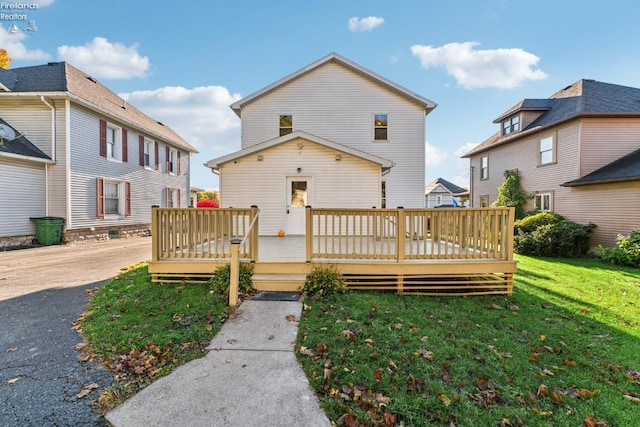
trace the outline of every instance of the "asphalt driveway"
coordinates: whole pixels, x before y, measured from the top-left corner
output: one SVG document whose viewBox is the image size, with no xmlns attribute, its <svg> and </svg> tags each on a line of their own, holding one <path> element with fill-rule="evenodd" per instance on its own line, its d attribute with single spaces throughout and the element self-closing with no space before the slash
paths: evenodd
<svg viewBox="0 0 640 427">
<path fill-rule="evenodd" d="M 71 325 L 85 310 L 89 297 L 86 291 L 102 285 L 126 266 L 151 258 L 151 237 L 142 237 L 72 245 L 54 246 L 5 252 L 0 252 L 0 426 L 106 426 L 105 422 L 91 410 L 91 400 L 97 398 L 101 390 L 111 384 L 111 378 L 104 370 L 95 364 L 79 361 L 75 345 L 83 341 Z M 94 384 L 99 385 L 82 398 L 77 396 L 82 390 Z"/>
</svg>

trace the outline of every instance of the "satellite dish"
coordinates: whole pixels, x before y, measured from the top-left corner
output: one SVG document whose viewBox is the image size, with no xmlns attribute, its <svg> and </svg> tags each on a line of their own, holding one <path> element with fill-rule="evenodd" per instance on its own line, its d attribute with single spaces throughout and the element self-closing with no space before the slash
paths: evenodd
<svg viewBox="0 0 640 427">
<path fill-rule="evenodd" d="M 0 124 L 0 138 L 10 140 L 12 140 L 16 138 L 16 133 L 10 126 L 2 124 Z"/>
</svg>

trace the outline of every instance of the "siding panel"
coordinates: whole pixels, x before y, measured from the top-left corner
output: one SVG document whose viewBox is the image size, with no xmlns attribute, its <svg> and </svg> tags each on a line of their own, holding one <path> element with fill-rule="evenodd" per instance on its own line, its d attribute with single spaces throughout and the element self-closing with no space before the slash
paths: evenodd
<svg viewBox="0 0 640 427">
<path fill-rule="evenodd" d="M 0 181 L 2 185 L 0 189 L 0 237 L 35 234 L 35 227 L 29 218 L 45 216 L 45 166 L 41 164 L 33 164 L 26 162 L 16 161 L 0 157 Z"/>
</svg>

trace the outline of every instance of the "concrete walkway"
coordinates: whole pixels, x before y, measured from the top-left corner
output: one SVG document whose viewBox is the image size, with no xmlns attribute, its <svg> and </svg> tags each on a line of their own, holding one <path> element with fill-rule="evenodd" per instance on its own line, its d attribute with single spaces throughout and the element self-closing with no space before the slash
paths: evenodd
<svg viewBox="0 0 640 427">
<path fill-rule="evenodd" d="M 210 351 L 206 357 L 192 361 L 178 368 L 169 375 L 158 380 L 106 415 L 106 419 L 116 427 L 136 426 L 232 426 L 331 426 L 310 387 L 308 381 L 295 356 L 294 347 L 302 306 L 301 302 L 265 301 L 248 300 L 239 305 L 237 317 L 226 322 L 208 347 Z"/>
</svg>

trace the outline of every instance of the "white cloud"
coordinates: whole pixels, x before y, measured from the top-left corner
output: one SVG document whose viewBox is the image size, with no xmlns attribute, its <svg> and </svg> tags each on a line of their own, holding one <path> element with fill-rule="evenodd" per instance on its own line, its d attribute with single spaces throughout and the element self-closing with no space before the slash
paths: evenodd
<svg viewBox="0 0 640 427">
<path fill-rule="evenodd" d="M 349 19 L 348 24 L 349 31 L 354 32 L 361 32 L 370 31 L 378 27 L 384 23 L 384 19 L 380 17 L 368 16 L 370 17 L 360 19 L 359 17 L 353 17 Z"/>
<path fill-rule="evenodd" d="M 477 145 L 477 143 L 473 143 L 469 142 L 470 143 L 466 143 L 459 147 L 455 150 L 454 155 L 458 158 L 459 158 L 466 154 L 473 148 Z M 465 161 L 467 161 L 466 158 Z"/>
<path fill-rule="evenodd" d="M 425 165 L 430 166 L 436 166 L 442 164 L 448 157 L 447 151 L 440 148 L 427 142 L 425 143 L 426 161 Z"/>
<path fill-rule="evenodd" d="M 50 5 L 55 2 L 53 1 L 55 0 L 38 0 L 37 3 L 39 7 L 45 7 Z"/>
<path fill-rule="evenodd" d="M 221 145 L 215 141 L 221 140 L 220 135 L 234 131 L 238 133 L 237 140 L 239 146 L 239 134 L 240 120 L 228 106 L 242 97 L 238 94 L 231 94 L 226 87 L 218 86 L 206 86 L 189 89 L 182 87 L 164 87 L 159 89 L 121 94 L 119 95 L 149 116 L 168 125 L 187 141 L 199 150 L 214 148 Z M 213 158 L 222 154 L 216 153 L 209 158 Z"/>
<path fill-rule="evenodd" d="M 0 26 L 0 46 L 6 50 L 9 57 L 13 60 L 22 60 L 47 61 L 50 59 L 50 55 L 43 51 L 38 49 L 34 50 L 30 50 L 26 48 L 22 41 L 29 37 L 25 33 L 21 32 L 14 34 L 9 33 L 4 27 Z"/>
<path fill-rule="evenodd" d="M 519 86 L 523 81 L 544 79 L 548 76 L 536 67 L 540 58 L 519 48 L 486 50 L 478 50 L 474 48 L 480 44 L 476 42 L 467 42 L 463 43 L 451 43 L 438 47 L 419 45 L 415 45 L 411 47 L 412 54 L 419 58 L 423 68 L 442 66 L 446 68 L 447 72 L 455 78 L 459 85 L 467 89 L 491 87 L 502 88 L 513 88 Z"/>
<path fill-rule="evenodd" d="M 113 43 L 102 37 L 95 37 L 92 41 L 82 46 L 69 46 L 65 45 L 58 48 L 58 56 L 61 60 L 69 62 L 76 67 L 97 78 L 116 79 L 142 78 L 146 76 L 150 66 L 148 57 L 138 54 L 138 44 L 134 44 L 128 47 L 120 43 Z"/>
</svg>

